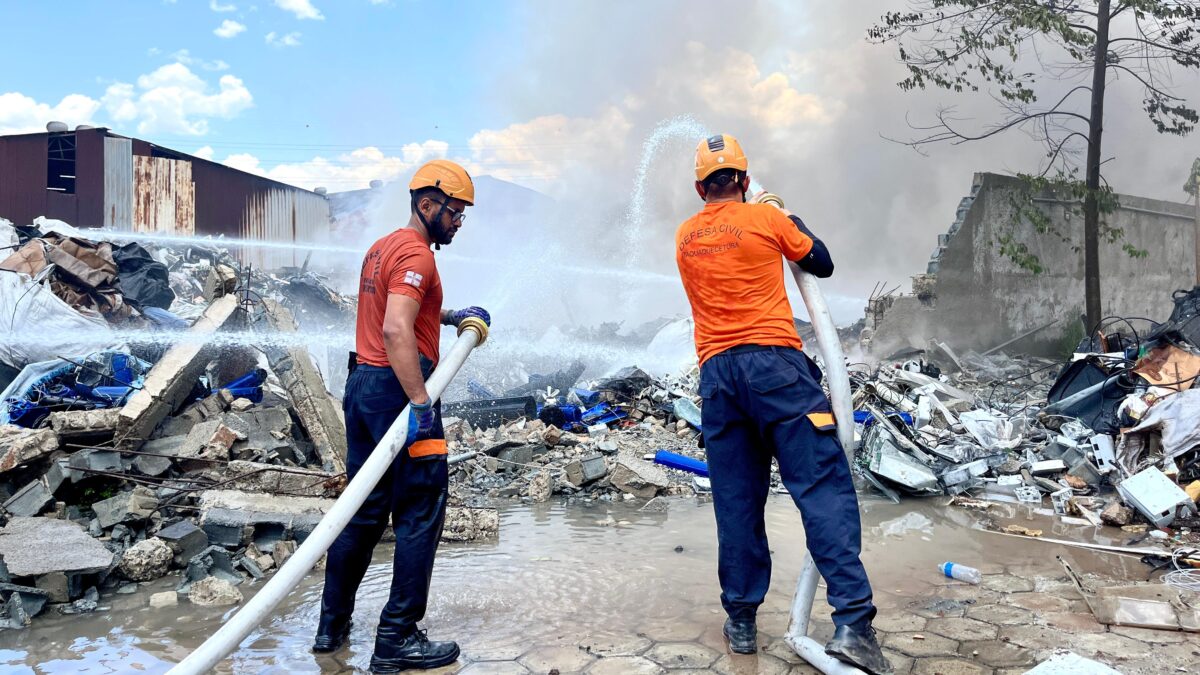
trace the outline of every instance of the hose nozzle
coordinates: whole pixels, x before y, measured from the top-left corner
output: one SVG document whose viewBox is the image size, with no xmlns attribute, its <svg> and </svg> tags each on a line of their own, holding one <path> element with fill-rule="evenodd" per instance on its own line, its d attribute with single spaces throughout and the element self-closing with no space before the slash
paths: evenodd
<svg viewBox="0 0 1200 675">
<path fill-rule="evenodd" d="M 463 319 L 458 326 L 458 335 L 460 336 L 467 330 L 474 330 L 479 336 L 478 344 L 481 345 L 486 342 L 489 332 L 489 328 L 486 322 L 477 317 L 472 316 Z"/>
<path fill-rule="evenodd" d="M 783 209 L 785 204 L 780 196 L 765 191 L 754 196 L 752 199 L 754 203 L 770 204 L 778 208 Z"/>
</svg>

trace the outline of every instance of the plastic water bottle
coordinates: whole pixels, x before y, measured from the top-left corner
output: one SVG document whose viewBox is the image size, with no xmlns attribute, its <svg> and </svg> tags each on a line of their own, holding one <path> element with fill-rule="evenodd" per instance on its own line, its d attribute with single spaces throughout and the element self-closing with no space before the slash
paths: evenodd
<svg viewBox="0 0 1200 675">
<path fill-rule="evenodd" d="M 977 569 L 958 564 L 951 562 L 946 562 L 939 565 L 939 569 L 946 577 L 969 583 L 979 585 L 982 580 L 981 573 Z"/>
</svg>

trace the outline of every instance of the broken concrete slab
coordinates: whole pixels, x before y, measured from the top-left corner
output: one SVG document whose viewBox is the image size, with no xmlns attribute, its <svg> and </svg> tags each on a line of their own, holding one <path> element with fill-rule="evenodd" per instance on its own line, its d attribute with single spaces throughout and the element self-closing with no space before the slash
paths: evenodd
<svg viewBox="0 0 1200 675">
<path fill-rule="evenodd" d="M 28 429 L 14 425 L 0 425 L 0 473 L 6 472 L 19 466 L 46 456 L 58 449 L 59 443 L 56 435 L 52 429 Z"/>
<path fill-rule="evenodd" d="M 345 472 L 345 458 L 347 451 L 345 425 L 339 407 L 328 392 L 323 378 L 312 361 L 307 349 L 302 346 L 285 347 L 267 347 L 265 351 L 272 370 L 288 392 L 301 424 L 312 440 L 325 470 L 334 473 Z M 264 301 L 268 322 L 279 332 L 294 332 L 298 329 L 291 313 L 283 306 L 269 299 Z"/>
<path fill-rule="evenodd" d="M 497 509 L 487 508 L 448 507 L 442 537 L 442 541 L 456 542 L 473 541 L 497 535 L 499 528 L 499 515 Z"/>
<path fill-rule="evenodd" d="M 282 567 L 295 552 L 298 546 L 295 541 L 278 541 L 271 552 L 272 557 L 276 567 Z"/>
<path fill-rule="evenodd" d="M 290 537 L 303 542 L 335 502 L 330 499 L 271 495 L 230 490 L 210 490 L 200 494 L 201 525 L 212 543 L 233 548 L 239 547 L 253 541 L 261 551 L 271 551 L 276 542 Z"/>
<path fill-rule="evenodd" d="M 94 439 L 112 436 L 116 429 L 120 411 L 115 409 L 63 411 L 49 413 L 49 419 L 50 426 L 61 441 L 76 441 L 86 439 Z"/>
<path fill-rule="evenodd" d="M 189 406 L 178 416 L 198 423 L 215 418 L 231 409 L 234 398 L 228 390 L 221 389 Z"/>
<path fill-rule="evenodd" d="M 279 466 L 240 460 L 234 460 L 229 463 L 226 469 L 226 476 L 230 479 L 237 478 L 228 484 L 228 488 L 247 492 L 284 493 L 291 495 L 315 497 L 333 496 L 339 493 L 346 483 L 342 477 L 320 471 Z"/>
<path fill-rule="evenodd" d="M 213 419 L 194 425 L 183 442 L 175 448 L 173 453 L 178 459 L 182 467 L 188 470 L 202 470 L 229 460 L 231 449 L 235 442 L 246 438 L 245 434 L 226 425 L 222 419 Z"/>
<path fill-rule="evenodd" d="M 117 427 L 120 449 L 136 450 L 147 440 L 159 423 L 185 401 L 197 378 L 203 371 L 211 351 L 205 338 L 230 324 L 240 313 L 238 299 L 233 295 L 226 295 L 212 303 L 188 331 L 187 338 L 174 344 L 145 377 L 143 388 L 135 392 L 121 410 Z"/>
<path fill-rule="evenodd" d="M 173 552 L 173 561 L 176 566 L 183 567 L 194 557 L 209 547 L 209 541 L 206 533 L 190 520 L 182 520 L 160 530 L 156 536 L 166 542 Z"/>
<path fill-rule="evenodd" d="M 189 561 L 185 573 L 185 584 L 199 580 L 209 576 L 214 576 L 235 585 L 240 585 L 244 580 L 235 568 L 234 560 L 231 553 L 223 547 L 214 545 L 207 548 Z"/>
<path fill-rule="evenodd" d="M 36 588 L 11 584 L 0 584 L 0 598 L 7 597 L 3 613 L 7 615 L 7 627 L 20 628 L 29 625 L 32 618 L 41 613 L 49 600 L 48 593 Z"/>
<path fill-rule="evenodd" d="M 528 493 L 531 500 L 537 503 L 541 503 L 549 501 L 553 492 L 553 479 L 549 471 L 543 470 L 536 474 L 530 482 Z"/>
<path fill-rule="evenodd" d="M 3 503 L 3 507 L 7 512 L 15 516 L 32 517 L 41 513 L 54 503 L 54 498 L 53 494 L 43 480 L 39 478 L 24 486 Z"/>
<path fill-rule="evenodd" d="M 113 562 L 114 555 L 76 523 L 60 519 L 16 517 L 11 519 L 5 527 L 0 529 L 0 553 L 13 577 L 36 577 L 57 572 L 72 574 L 98 573 L 107 570 Z"/>
<path fill-rule="evenodd" d="M 230 456 L 235 459 L 247 460 L 258 457 L 265 458 L 278 458 L 298 464 L 307 463 L 304 454 L 296 445 L 292 431 L 292 419 L 287 409 L 280 407 L 258 408 L 243 412 L 229 412 L 217 418 L 223 425 L 235 431 L 239 437 L 230 447 Z"/>
<path fill-rule="evenodd" d="M 77 452 L 71 455 L 67 463 L 67 475 L 73 483 L 89 478 L 98 473 L 114 473 L 123 471 L 124 467 L 121 454 L 112 450 L 89 448 Z"/>
<path fill-rule="evenodd" d="M 158 507 L 159 502 L 154 492 L 146 487 L 140 486 L 129 492 L 125 492 L 108 499 L 93 503 L 93 509 L 96 513 L 101 528 L 107 529 L 121 523 L 138 521 L 147 519 Z"/>
<path fill-rule="evenodd" d="M 670 478 L 662 468 L 652 463 L 626 455 L 621 455 L 609 477 L 612 485 L 621 491 L 643 499 L 650 499 L 656 496 L 660 490 L 667 488 L 670 484 Z"/>
</svg>

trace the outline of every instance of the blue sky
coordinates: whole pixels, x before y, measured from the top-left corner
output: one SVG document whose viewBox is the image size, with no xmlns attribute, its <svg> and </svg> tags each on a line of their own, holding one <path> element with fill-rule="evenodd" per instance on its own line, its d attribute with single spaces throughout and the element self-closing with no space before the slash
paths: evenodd
<svg viewBox="0 0 1200 675">
<path fill-rule="evenodd" d="M 271 1 L 145 0 L 135 3 L 7 3 L 3 11 L 8 26 L 55 27 L 9 31 L 0 43 L 0 60 L 23 67 L 6 70 L 1 91 L 16 91 L 51 105 L 72 91 L 98 98 L 112 82 L 127 82 L 177 60 L 184 49 L 190 70 L 211 81 L 225 73 L 242 79 L 254 103 L 231 119 L 213 118 L 203 139 L 168 128 L 149 132 L 150 139 L 191 149 L 207 144 L 221 151 L 271 145 L 264 160 L 307 159 L 313 152 L 296 146 L 398 146 L 416 139 L 439 138 L 460 146 L 479 128 L 508 122 L 488 109 L 486 82 L 512 52 L 502 45 L 519 36 L 518 12 L 499 2 L 440 3 L 399 0 L 378 4 L 365 0 L 295 2 L 291 12 Z M 213 33 L 227 20 L 244 27 L 225 39 Z M 322 18 L 302 18 L 307 3 Z M 275 34 L 276 46 L 266 43 L 267 34 Z M 290 35 L 296 46 L 278 44 Z M 449 108 L 434 101 L 451 101 Z"/>
</svg>

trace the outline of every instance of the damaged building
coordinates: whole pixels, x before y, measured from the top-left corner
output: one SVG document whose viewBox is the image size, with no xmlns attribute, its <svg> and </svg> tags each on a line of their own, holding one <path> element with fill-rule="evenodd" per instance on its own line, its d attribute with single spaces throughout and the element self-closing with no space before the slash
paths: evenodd
<svg viewBox="0 0 1200 675">
<path fill-rule="evenodd" d="M 1084 336 L 1080 321 L 1074 319 L 1083 313 L 1084 289 L 1083 252 L 1074 245 L 1080 239 L 1083 226 L 1079 203 L 1046 191 L 1032 201 L 1051 221 L 1050 232 L 1039 232 L 1029 223 L 1013 226 L 1023 187 L 1017 178 L 982 172 L 974 177 L 970 194 L 962 200 L 950 230 L 939 237 L 925 274 L 914 276 L 911 295 L 882 294 L 872 298 L 867 308 L 866 339 L 872 354 L 883 357 L 907 349 L 925 349 L 933 338 L 961 353 L 970 350 L 984 351 L 1017 339 L 1007 347 L 1023 353 L 1058 354 Z M 1195 279 L 1195 206 L 1118 194 L 1119 206 L 1105 218 L 1109 229 L 1123 231 L 1123 241 L 1148 253 L 1146 258 L 1132 257 L 1118 243 L 1100 243 L 1101 285 L 1104 315 L 1154 317 L 1167 316 L 1172 308 L 1171 293 L 1177 289 L 1191 288 Z M 1038 257 L 1044 269 L 1037 274 L 1021 267 L 1000 252 L 998 240 L 1006 235 Z"/>
<path fill-rule="evenodd" d="M 0 215 L 16 223 L 29 223 L 40 217 L 64 221 L 81 228 L 96 228 L 184 236 L 192 235 L 288 242 L 319 243 L 328 241 L 331 221 L 329 201 L 325 196 L 135 138 L 123 137 L 107 129 L 81 126 L 69 131 L 65 124 L 51 122 L 44 133 L 0 136 Z M 268 269 L 302 265 L 305 251 L 258 247 L 235 251 L 241 262 Z"/>
</svg>

